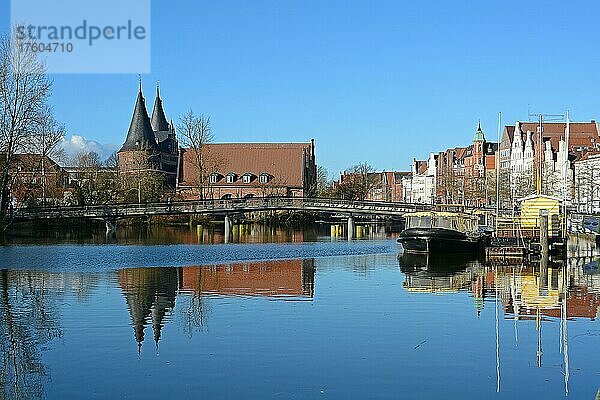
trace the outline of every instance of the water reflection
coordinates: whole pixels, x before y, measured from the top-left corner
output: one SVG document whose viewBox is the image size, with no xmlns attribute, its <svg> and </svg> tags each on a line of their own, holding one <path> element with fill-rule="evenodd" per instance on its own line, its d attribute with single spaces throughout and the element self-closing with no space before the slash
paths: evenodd
<svg viewBox="0 0 600 400">
<path fill-rule="evenodd" d="M 472 282 L 476 281 L 476 271 L 482 267 L 481 263 L 476 259 L 472 259 L 467 255 L 462 254 L 456 255 L 429 255 L 404 253 L 399 256 L 400 269 L 405 275 L 405 281 L 403 285 L 406 290 L 413 292 L 425 292 L 429 293 L 452 292 L 469 289 L 471 286 Z"/>
<path fill-rule="evenodd" d="M 97 284 L 97 277 L 93 275 L 47 273 L 32 271 L 13 271 L 2 268 L 0 275 L 0 351 L 2 359 L 2 366 L 0 384 L 0 398 L 5 399 L 15 398 L 19 399 L 40 398 L 44 396 L 44 385 L 49 380 L 50 370 L 42 360 L 42 352 L 52 341 L 62 338 L 60 300 L 67 292 L 81 301 L 86 299 Z"/>
<path fill-rule="evenodd" d="M 105 225 L 96 221 L 92 221 L 82 226 L 57 226 L 38 224 L 20 224 L 18 230 L 11 231 L 7 236 L 0 237 L 0 245 L 32 244 L 45 245 L 69 243 L 84 244 L 113 244 L 136 245 L 179 244 L 259 243 L 290 243 L 313 242 L 320 240 L 343 240 L 339 235 L 331 235 L 331 226 L 339 226 L 323 222 L 314 223 L 302 226 L 290 226 L 279 224 L 257 223 L 241 223 L 232 225 L 231 236 L 226 240 L 223 222 L 212 222 L 188 224 L 184 223 L 177 225 L 141 224 L 131 225 L 124 222 L 120 223 L 115 231 L 107 235 Z M 391 237 L 392 231 L 396 229 L 396 225 L 387 226 L 380 224 L 374 224 L 368 229 L 368 233 L 359 237 L 363 239 L 379 240 Z"/>
<path fill-rule="evenodd" d="M 517 265 L 487 265 L 477 260 L 469 259 L 462 259 L 447 255 L 437 257 L 403 254 L 399 256 L 400 269 L 405 275 L 404 288 L 410 292 L 440 293 L 466 291 L 471 293 L 479 317 L 487 300 L 493 301 L 496 314 L 496 339 L 497 391 L 500 392 L 500 351 L 501 347 L 498 318 L 499 308 L 503 313 L 505 319 L 514 321 L 514 341 L 516 345 L 519 339 L 518 324 L 522 321 L 535 321 L 535 329 L 537 337 L 537 346 L 535 350 L 536 364 L 539 369 L 543 366 L 544 347 L 542 334 L 544 323 L 559 321 L 559 345 L 558 353 L 562 355 L 561 371 L 564 377 L 564 387 L 565 395 L 569 394 L 569 358 L 568 321 L 581 318 L 593 320 L 600 316 L 600 276 L 597 256 L 592 256 L 587 253 L 583 255 L 573 254 L 566 263 L 561 261 L 550 263 L 544 260 L 537 263 Z"/>
<path fill-rule="evenodd" d="M 532 319 L 539 309 L 542 316 L 560 318 L 561 303 L 565 302 L 568 317 L 596 319 L 600 314 L 600 273 L 598 273 L 598 259 L 591 260 L 575 257 L 570 258 L 567 267 L 562 263 L 550 263 L 546 265 L 539 263 L 516 265 L 488 265 L 478 260 L 445 255 L 437 257 L 404 254 L 399 256 L 399 268 L 405 275 L 404 289 L 413 292 L 428 292 L 432 293 L 470 291 L 479 309 L 484 305 L 483 300 L 487 298 L 494 299 L 498 288 L 505 316 L 510 319 L 514 313 L 520 319 Z"/>
<path fill-rule="evenodd" d="M 97 376 L 89 385 L 105 395 L 105 382 L 131 375 L 130 387 L 114 384 L 113 397 L 160 395 L 174 388 L 165 386 L 153 394 L 142 390 L 161 386 L 155 382 L 174 376 L 208 391 L 207 397 L 239 397 L 222 389 L 234 378 L 251 394 L 247 397 L 270 397 L 272 386 L 294 398 L 319 397 L 321 388 L 338 390 L 330 397 L 347 398 L 356 390 L 360 399 L 374 393 L 391 399 L 403 390 L 416 395 L 420 387 L 429 387 L 423 397 L 438 398 L 442 387 L 453 392 L 448 398 L 487 397 L 494 388 L 510 398 L 519 396 L 524 382 L 544 382 L 543 392 L 556 394 L 556 384 L 564 385 L 564 393 L 585 386 L 570 396 L 589 393 L 597 372 L 594 342 L 582 342 L 597 333 L 592 322 L 600 311 L 600 277 L 597 257 L 587 254 L 562 263 L 510 265 L 493 265 L 469 258 L 400 256 L 397 260 L 394 245 L 384 254 L 225 263 L 182 267 L 109 269 L 100 266 L 90 267 L 87 273 L 19 270 L 0 270 L 0 319 L 2 360 L 2 398 L 41 398 L 48 387 L 56 398 L 66 386 L 81 396 L 87 388 L 72 375 L 78 373 Z M 175 259 L 182 246 L 165 246 L 163 250 Z M 575 375 L 570 368 L 569 352 L 577 353 Z M 364 370 L 382 379 L 364 378 Z M 431 373 L 440 379 L 422 383 Z M 185 398 L 189 390 L 170 394 Z M 209 247 L 189 246 L 198 251 L 209 251 Z M 95 246 L 77 249 L 96 253 Z M 220 252 L 228 246 L 210 246 Z M 314 281 L 319 280 L 317 297 Z M 326 246 L 322 242 L 307 247 Z"/>
<path fill-rule="evenodd" d="M 314 259 L 288 260 L 266 261 L 172 268 L 131 268 L 118 271 L 118 281 L 126 301 L 131 318 L 136 343 L 140 352 L 144 341 L 146 328 L 151 324 L 155 348 L 157 352 L 163 326 L 171 320 L 177 297 L 187 297 L 183 313 L 185 330 L 190 336 L 195 329 L 204 329 L 207 324 L 207 306 L 205 296 L 259 296 L 282 299 L 311 300 L 314 295 L 314 276 L 315 272 Z"/>
<path fill-rule="evenodd" d="M 21 226 L 19 230 L 0 238 L 0 244 L 10 245 L 23 244 L 34 244 L 45 245 L 66 243 L 89 244 L 114 244 L 137 245 L 176 244 L 212 244 L 225 243 L 223 224 L 216 223 L 169 225 L 153 225 L 149 224 L 129 225 L 123 223 L 118 226 L 116 231 L 107 236 L 105 226 L 94 222 L 86 226 L 71 228 L 67 227 L 37 226 Z M 315 242 L 319 237 L 329 237 L 329 225 L 323 224 L 314 224 L 302 227 L 292 227 L 281 225 L 257 224 L 235 224 L 233 228 L 229 243 L 284 243 Z"/>
<path fill-rule="evenodd" d="M 146 325 L 151 324 L 156 348 L 161 337 L 161 331 L 164 324 L 165 316 L 173 310 L 179 284 L 180 276 L 178 268 L 136 268 L 119 270 L 119 284 L 123 292 L 131 318 L 139 353 L 144 340 Z"/>
</svg>

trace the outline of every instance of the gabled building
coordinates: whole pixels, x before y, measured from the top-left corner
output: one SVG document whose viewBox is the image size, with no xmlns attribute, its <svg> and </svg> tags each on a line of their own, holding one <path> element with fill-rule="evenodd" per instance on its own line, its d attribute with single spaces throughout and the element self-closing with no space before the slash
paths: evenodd
<svg viewBox="0 0 600 400">
<path fill-rule="evenodd" d="M 579 212 L 592 214 L 596 214 L 600 213 L 600 153 L 591 154 L 587 152 L 574 162 L 574 176 L 575 182 L 574 189 L 574 202 Z"/>
<path fill-rule="evenodd" d="M 410 203 L 417 203 L 434 204 L 436 200 L 436 186 L 437 166 L 436 168 L 437 156 L 432 152 L 427 160 L 418 160 L 414 159 L 411 168 L 411 184 Z"/>
<path fill-rule="evenodd" d="M 156 96 L 151 120 L 148 114 L 140 82 L 140 85 L 132 118 L 125 142 L 118 152 L 119 168 L 122 175 L 149 172 L 164 174 L 165 182 L 169 187 L 175 187 L 179 161 L 179 146 L 173 124 L 168 122 L 163 107 L 159 88 L 157 84 Z"/>
<path fill-rule="evenodd" d="M 568 189 L 567 198 L 572 199 L 574 192 L 573 183 L 574 167 L 573 162 L 587 153 L 594 153 L 600 151 L 600 138 L 598 124 L 593 120 L 589 122 L 570 122 L 569 127 L 569 148 L 566 150 L 566 123 L 562 122 L 543 123 L 541 130 L 538 122 L 524 122 L 518 121 L 513 125 L 505 125 L 500 145 L 500 188 L 501 200 L 504 206 L 510 206 L 514 199 L 538 192 L 545 195 L 564 197 L 563 188 L 566 180 Z"/>
<path fill-rule="evenodd" d="M 316 160 L 314 139 L 307 143 L 210 143 L 203 146 L 201 151 L 202 159 L 202 168 L 199 167 L 193 149 L 182 149 L 182 175 L 178 190 L 184 197 L 193 198 L 221 199 L 276 196 L 308 197 L 313 195 L 316 189 Z"/>
</svg>

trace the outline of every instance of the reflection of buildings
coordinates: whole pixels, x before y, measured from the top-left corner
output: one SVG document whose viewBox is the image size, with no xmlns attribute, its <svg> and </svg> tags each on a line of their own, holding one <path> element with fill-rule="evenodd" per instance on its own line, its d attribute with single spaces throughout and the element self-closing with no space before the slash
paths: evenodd
<svg viewBox="0 0 600 400">
<path fill-rule="evenodd" d="M 253 223 L 236 224 L 232 226 L 232 232 L 231 242 L 236 243 L 292 243 L 310 241 L 316 241 L 318 235 L 317 231 L 314 227 L 292 228 L 282 226 Z M 197 225 L 196 228 L 194 242 L 201 243 L 224 243 L 225 239 L 223 225 L 217 226 L 210 224 L 205 225 Z"/>
<path fill-rule="evenodd" d="M 192 293 L 201 295 L 246 296 L 266 296 L 273 297 L 288 296 L 312 298 L 314 294 L 314 278 L 315 268 L 313 259 L 299 260 L 266 261 L 220 265 L 176 268 L 140 268 L 124 269 L 119 271 L 119 282 L 128 306 L 134 330 L 134 335 L 140 352 L 145 336 L 145 330 L 148 325 L 152 326 L 154 340 L 157 347 L 161 337 L 162 328 L 174 309 L 178 293 Z"/>
<path fill-rule="evenodd" d="M 521 319 L 534 319 L 537 313 L 547 317 L 560 317 L 563 300 L 566 304 L 567 317 L 595 318 L 600 315 L 600 278 L 597 261 L 570 259 L 566 277 L 565 270 L 560 264 L 543 268 L 539 266 L 499 266 L 495 269 L 475 261 L 464 261 L 450 260 L 446 257 L 439 263 L 429 261 L 420 263 L 412 259 L 400 259 L 400 269 L 405 275 L 404 287 L 407 291 L 435 293 L 466 291 L 471 291 L 478 313 L 483 308 L 486 298 L 494 299 L 498 292 L 506 317 Z"/>
<path fill-rule="evenodd" d="M 579 273 L 577 269 L 569 268 L 567 272 L 568 276 L 563 276 L 565 269 L 559 266 L 551 266 L 546 269 L 535 266 L 499 268 L 497 275 L 497 283 L 505 313 L 510 314 L 519 319 L 529 319 L 534 318 L 538 311 L 541 315 L 549 317 L 561 317 L 561 308 L 565 301 L 567 317 L 595 318 L 598 314 L 600 305 L 600 292 L 593 288 L 582 284 L 575 279 Z M 488 269 L 484 278 L 486 294 L 493 298 L 495 292 L 494 271 Z"/>
<path fill-rule="evenodd" d="M 182 289 L 207 294 L 259 296 L 303 296 L 312 298 L 314 294 L 314 259 L 301 260 L 266 261 L 197 267 L 188 267 L 183 269 Z"/>
<path fill-rule="evenodd" d="M 400 268 L 406 275 L 404 286 L 407 290 L 438 293 L 447 291 L 468 290 L 472 292 L 478 315 L 484 307 L 486 297 L 494 300 L 496 316 L 495 320 L 497 392 L 501 390 L 501 366 L 499 309 L 504 310 L 505 318 L 514 320 L 514 340 L 518 343 L 518 329 L 519 321 L 530 320 L 529 326 L 535 321 L 535 329 L 537 333 L 537 348 L 536 352 L 537 366 L 542 368 L 543 349 L 542 328 L 545 320 L 552 319 L 559 323 L 559 352 L 562 359 L 560 367 L 564 377 L 564 385 L 565 395 L 569 394 L 569 358 L 568 321 L 576 317 L 593 319 L 599 315 L 600 297 L 597 260 L 591 260 L 588 256 L 585 260 L 570 258 L 567 265 L 501 266 L 484 266 L 476 262 L 457 264 L 442 261 L 437 265 L 428 262 L 422 266 L 412 265 L 403 265 L 407 260 L 400 259 Z M 465 282 L 470 276 L 471 282 Z"/>
<path fill-rule="evenodd" d="M 131 317 L 139 352 L 144 338 L 144 332 L 147 325 L 152 324 L 155 342 L 157 347 L 160 339 L 165 317 L 174 308 L 179 282 L 179 272 L 177 268 L 136 268 L 119 270 L 119 283 L 125 296 Z"/>
</svg>

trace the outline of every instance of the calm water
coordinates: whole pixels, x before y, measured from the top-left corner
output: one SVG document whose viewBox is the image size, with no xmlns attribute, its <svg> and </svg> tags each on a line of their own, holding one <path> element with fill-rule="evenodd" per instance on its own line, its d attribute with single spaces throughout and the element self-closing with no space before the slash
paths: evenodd
<svg viewBox="0 0 600 400">
<path fill-rule="evenodd" d="M 197 398 L 220 399 L 256 398 L 297 399 L 402 398 L 430 399 L 447 398 L 562 398 L 594 398 L 600 385 L 600 327 L 595 320 L 600 302 L 600 277 L 595 257 L 574 258 L 565 264 L 493 267 L 472 260 L 401 257 L 393 240 L 334 241 L 316 234 L 308 243 L 182 244 L 188 240 L 160 240 L 141 237 L 133 246 L 128 238 L 117 238 L 113 244 L 48 244 L 24 245 L 25 239 L 0 248 L 0 313 L 3 398 Z"/>
</svg>

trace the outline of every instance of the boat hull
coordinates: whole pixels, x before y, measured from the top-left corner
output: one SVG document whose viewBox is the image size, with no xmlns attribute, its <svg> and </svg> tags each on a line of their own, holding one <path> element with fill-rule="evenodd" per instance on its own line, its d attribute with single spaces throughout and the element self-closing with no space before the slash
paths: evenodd
<svg viewBox="0 0 600 400">
<path fill-rule="evenodd" d="M 461 232 L 449 229 L 441 228 L 410 228 L 403 231 L 396 241 L 401 244 L 405 252 L 414 253 L 475 253 L 481 250 L 482 239 L 478 238 L 471 238 Z"/>
</svg>

